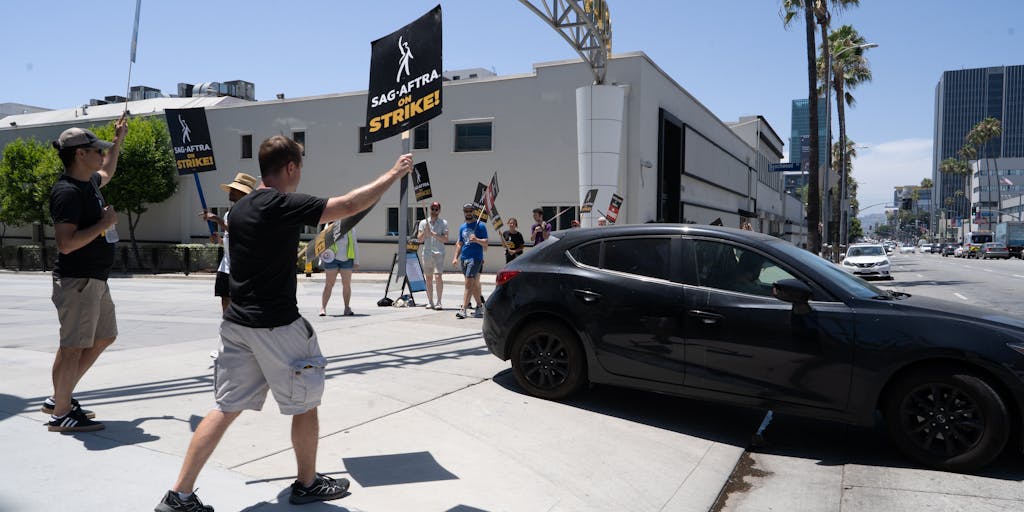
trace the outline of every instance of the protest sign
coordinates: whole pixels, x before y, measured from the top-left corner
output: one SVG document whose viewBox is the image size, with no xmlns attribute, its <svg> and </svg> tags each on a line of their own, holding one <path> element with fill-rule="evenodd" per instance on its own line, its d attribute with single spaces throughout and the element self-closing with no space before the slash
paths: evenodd
<svg viewBox="0 0 1024 512">
<path fill-rule="evenodd" d="M 591 212 L 598 193 L 598 189 L 591 189 L 587 191 L 580 209 L 580 213 L 589 213 Z"/>
<path fill-rule="evenodd" d="M 432 197 L 432 193 L 429 175 L 426 162 L 417 162 L 413 167 L 413 180 L 415 196 L 417 201 L 422 201 Z"/>
<path fill-rule="evenodd" d="M 442 38 L 441 7 L 439 5 L 408 25 L 371 43 L 371 57 L 366 117 L 365 144 L 380 141 L 415 127 L 441 114 L 442 108 Z"/>
<path fill-rule="evenodd" d="M 612 194 L 612 196 L 606 217 L 606 219 L 609 224 L 613 224 L 616 222 L 621 206 L 623 202 L 623 198 L 616 194 Z"/>
</svg>

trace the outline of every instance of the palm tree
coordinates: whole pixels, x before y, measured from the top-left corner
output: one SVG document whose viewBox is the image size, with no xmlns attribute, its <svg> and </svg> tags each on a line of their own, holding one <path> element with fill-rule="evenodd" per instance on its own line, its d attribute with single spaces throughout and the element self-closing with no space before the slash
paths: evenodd
<svg viewBox="0 0 1024 512">
<path fill-rule="evenodd" d="M 815 54 L 815 42 L 814 25 L 816 20 L 821 29 L 822 40 L 827 41 L 827 35 L 831 14 L 828 7 L 830 3 L 839 11 L 849 6 L 859 5 L 859 0 L 782 0 L 781 12 L 785 28 L 803 11 L 807 48 L 808 88 L 810 163 L 807 217 L 808 215 L 808 250 L 816 254 L 821 252 L 821 235 L 819 227 L 821 192 L 819 183 L 818 120 L 817 111 L 818 93 Z"/>
<path fill-rule="evenodd" d="M 814 51 L 815 47 L 813 0 L 783 0 L 782 10 L 784 27 L 788 27 L 802 9 L 805 27 L 808 77 L 809 154 L 809 170 L 807 190 L 807 209 L 808 250 L 815 254 L 820 254 L 821 250 L 820 212 L 821 194 L 819 181 L 818 122 L 818 110 L 817 77 L 815 71 Z"/>
<path fill-rule="evenodd" d="M 967 143 L 975 149 L 974 154 L 976 159 L 978 150 L 981 152 L 981 158 L 985 164 L 985 169 L 989 191 L 988 199 L 991 200 L 993 170 L 989 167 L 988 142 L 992 139 L 1001 136 L 1001 124 L 999 120 L 991 117 L 988 117 L 978 122 L 966 136 Z M 1001 200 L 1001 195 L 996 187 L 997 197 L 997 211 L 999 208 L 999 203 Z M 998 173 L 997 162 L 994 172 Z M 988 218 L 989 227 L 991 227 L 991 219 Z M 981 202 L 981 195 L 979 190 L 979 202 Z M 967 190 L 972 191 L 972 187 Z"/>
<path fill-rule="evenodd" d="M 846 177 L 848 181 L 847 194 L 850 199 L 851 207 L 854 204 L 856 195 L 856 183 L 852 178 L 853 161 L 856 157 L 856 146 L 855 142 L 845 137 L 845 132 L 840 139 L 846 141 L 845 148 L 839 141 L 833 142 L 831 156 L 834 168 L 845 160 Z M 834 201 L 832 207 L 832 218 L 842 221 L 841 213 L 841 201 Z M 831 227 L 830 237 L 834 240 L 839 240 L 841 244 L 845 244 L 849 241 L 840 241 L 840 234 L 838 222 Z M 856 213 L 850 213 L 851 217 Z"/>
<path fill-rule="evenodd" d="M 824 83 L 831 74 L 831 84 L 822 83 L 822 87 L 832 87 L 835 92 L 840 141 L 846 140 L 845 106 L 854 106 L 855 100 L 850 91 L 859 85 L 872 79 L 871 71 L 864 54 L 867 41 L 851 25 L 844 25 L 828 35 L 828 44 L 822 44 L 818 65 L 819 80 Z M 833 218 L 843 221 L 840 214 L 842 206 L 842 187 L 839 186 L 838 200 L 834 202 L 832 210 Z M 842 163 L 847 160 L 841 156 L 833 158 L 833 168 L 842 167 Z M 848 183 L 850 173 L 848 168 L 845 172 L 841 171 L 840 182 L 845 179 Z M 828 70 L 829 55 L 831 55 L 832 70 Z M 838 233 L 831 238 L 838 240 Z M 840 146 L 840 153 L 845 148 Z"/>
<path fill-rule="evenodd" d="M 940 163 L 939 169 L 941 173 L 951 175 L 966 176 L 967 182 L 967 190 L 971 190 L 971 175 L 972 173 L 969 161 L 976 158 L 976 150 L 968 145 L 964 145 L 958 152 L 959 158 L 947 158 Z M 959 202 L 964 195 L 964 190 L 957 190 L 954 194 Z M 970 211 L 969 205 L 966 211 Z"/>
</svg>

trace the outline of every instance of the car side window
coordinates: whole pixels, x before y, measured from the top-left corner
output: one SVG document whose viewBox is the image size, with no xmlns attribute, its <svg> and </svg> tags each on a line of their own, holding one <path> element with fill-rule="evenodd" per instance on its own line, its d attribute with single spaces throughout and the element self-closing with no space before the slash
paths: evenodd
<svg viewBox="0 0 1024 512">
<path fill-rule="evenodd" d="M 771 297 L 772 284 L 781 279 L 792 279 L 792 275 L 770 259 L 758 253 L 728 244 L 703 240 L 694 240 L 697 285 L 731 291 Z"/>
<path fill-rule="evenodd" d="M 582 264 L 598 268 L 600 268 L 600 256 L 601 242 L 599 241 L 575 247 L 569 252 L 575 260 Z"/>
<path fill-rule="evenodd" d="M 663 237 L 651 238 L 624 238 L 593 242 L 573 248 L 569 253 L 578 262 L 589 266 L 641 276 L 669 280 L 671 272 L 671 238 Z"/>
</svg>

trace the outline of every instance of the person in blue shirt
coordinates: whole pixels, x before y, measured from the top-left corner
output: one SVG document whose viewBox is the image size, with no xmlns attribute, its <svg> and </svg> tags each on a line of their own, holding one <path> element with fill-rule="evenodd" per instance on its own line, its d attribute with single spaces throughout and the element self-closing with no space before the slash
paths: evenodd
<svg viewBox="0 0 1024 512">
<path fill-rule="evenodd" d="M 453 266 L 459 264 L 465 279 L 464 297 L 460 311 L 456 314 L 456 318 L 463 319 L 467 317 L 471 297 L 475 298 L 477 305 L 473 317 L 482 319 L 483 313 L 482 293 L 479 275 L 483 265 L 484 251 L 488 236 L 486 227 L 483 223 L 478 221 L 476 205 L 467 202 L 463 208 L 466 222 L 460 226 L 458 239 L 455 249 L 455 255 L 452 261 Z"/>
</svg>

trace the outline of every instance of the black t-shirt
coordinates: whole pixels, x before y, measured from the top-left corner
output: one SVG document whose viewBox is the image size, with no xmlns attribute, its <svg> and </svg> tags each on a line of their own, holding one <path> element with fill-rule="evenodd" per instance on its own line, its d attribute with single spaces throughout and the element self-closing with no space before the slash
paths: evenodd
<svg viewBox="0 0 1024 512">
<path fill-rule="evenodd" d="M 61 223 L 74 224 L 78 230 L 89 228 L 101 220 L 104 200 L 99 190 L 101 176 L 96 172 L 88 181 L 80 181 L 71 177 L 67 174 L 61 174 L 51 190 L 49 201 L 51 218 L 55 226 Z M 107 280 L 114 257 L 114 244 L 108 243 L 104 236 L 100 235 L 83 247 L 68 254 L 59 254 L 53 272 L 54 277 L 93 278 L 103 280 Z"/>
<path fill-rule="evenodd" d="M 503 231 L 503 238 L 506 243 L 506 249 L 505 253 L 506 257 L 506 262 L 510 262 L 520 255 L 512 251 L 518 250 L 523 247 L 525 242 L 524 238 L 521 232 L 512 233 L 509 231 Z"/>
<path fill-rule="evenodd" d="M 224 320 L 255 328 L 267 328 L 288 325 L 300 317 L 296 301 L 296 254 L 302 226 L 317 226 L 326 205 L 325 199 L 298 193 L 282 193 L 271 187 L 252 192 L 236 203 L 230 214 L 230 286 L 231 304 L 224 314 Z"/>
</svg>

